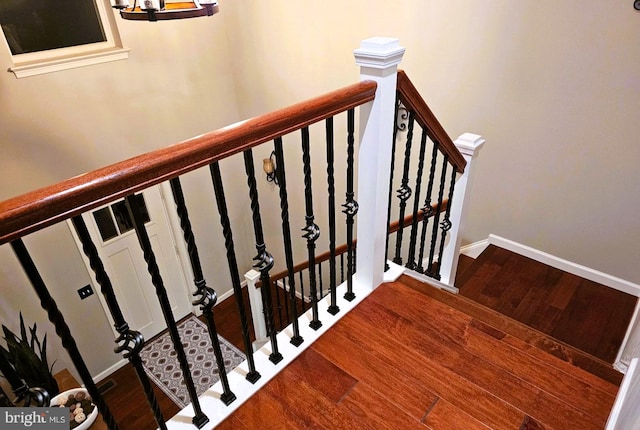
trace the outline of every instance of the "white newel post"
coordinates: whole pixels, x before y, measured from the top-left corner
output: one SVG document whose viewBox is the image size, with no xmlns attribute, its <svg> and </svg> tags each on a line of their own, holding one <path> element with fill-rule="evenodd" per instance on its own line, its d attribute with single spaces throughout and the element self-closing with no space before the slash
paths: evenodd
<svg viewBox="0 0 640 430">
<path fill-rule="evenodd" d="M 260 273 L 252 268 L 244 276 L 247 283 L 247 288 L 256 340 L 254 343 L 254 351 L 267 341 L 267 334 L 266 325 L 263 313 L 263 304 L 260 290 L 258 289 L 256 285 L 260 277 Z"/>
<path fill-rule="evenodd" d="M 392 150 L 396 95 L 397 69 L 405 50 L 395 38 L 374 37 L 361 42 L 361 46 L 353 52 L 357 63 L 361 68 L 361 80 L 372 80 L 377 82 L 376 96 L 374 101 L 362 106 L 359 111 L 360 130 L 360 142 L 358 152 L 358 180 L 357 199 L 359 207 L 357 219 L 357 269 L 356 278 L 359 284 L 373 289 L 383 282 L 385 262 L 385 249 L 387 228 L 388 194 Z"/>
<path fill-rule="evenodd" d="M 461 244 L 461 232 L 463 228 L 467 214 L 465 209 L 468 205 L 474 169 L 474 161 L 485 141 L 481 136 L 469 133 L 464 133 L 454 142 L 459 151 L 462 153 L 467 163 L 464 173 L 459 177 L 456 183 L 451 207 L 450 218 L 453 227 L 448 233 L 448 237 L 443 254 L 440 268 L 441 282 L 455 289 L 454 283 L 458 263 Z"/>
</svg>

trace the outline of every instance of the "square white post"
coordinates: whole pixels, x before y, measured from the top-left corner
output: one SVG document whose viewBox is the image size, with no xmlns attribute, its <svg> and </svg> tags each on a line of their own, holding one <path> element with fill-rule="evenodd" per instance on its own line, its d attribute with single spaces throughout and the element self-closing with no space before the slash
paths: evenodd
<svg viewBox="0 0 640 430">
<path fill-rule="evenodd" d="M 360 142 L 358 152 L 358 179 L 357 200 L 359 205 L 357 227 L 357 268 L 356 279 L 360 285 L 373 289 L 383 282 L 385 262 L 385 250 L 387 230 L 388 194 L 390 175 L 390 162 L 392 154 L 393 130 L 395 123 L 395 113 L 397 69 L 405 50 L 399 43 L 398 39 L 379 37 L 374 37 L 361 42 L 361 46 L 353 52 L 357 63 L 361 68 L 361 80 L 372 80 L 377 82 L 377 87 L 375 100 L 361 107 L 359 111 L 360 130 Z"/>
<path fill-rule="evenodd" d="M 462 238 L 461 233 L 465 223 L 469 197 L 474 175 L 474 161 L 485 142 L 481 136 L 470 133 L 464 133 L 454 142 L 459 151 L 460 151 L 467 162 L 464 173 L 457 179 L 451 204 L 450 219 L 453 228 L 449 232 L 443 253 L 442 260 L 440 267 L 441 282 L 447 285 L 457 292 L 457 288 L 454 286 Z"/>
</svg>

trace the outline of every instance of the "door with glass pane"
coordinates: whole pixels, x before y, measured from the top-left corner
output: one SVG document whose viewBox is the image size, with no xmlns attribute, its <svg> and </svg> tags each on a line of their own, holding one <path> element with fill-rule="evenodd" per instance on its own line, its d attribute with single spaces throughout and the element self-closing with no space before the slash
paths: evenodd
<svg viewBox="0 0 640 430">
<path fill-rule="evenodd" d="M 90 233 L 113 285 L 114 290 L 126 320 L 132 328 L 139 331 L 148 339 L 165 329 L 166 325 L 149 273 L 130 218 L 123 199 L 83 215 Z M 135 195 L 135 200 L 145 216 L 145 224 L 169 299 L 175 319 L 178 320 L 191 312 L 190 296 L 183 270 L 179 260 L 164 205 L 158 187 L 153 187 Z M 103 307 L 107 310 L 106 303 L 102 299 Z"/>
</svg>

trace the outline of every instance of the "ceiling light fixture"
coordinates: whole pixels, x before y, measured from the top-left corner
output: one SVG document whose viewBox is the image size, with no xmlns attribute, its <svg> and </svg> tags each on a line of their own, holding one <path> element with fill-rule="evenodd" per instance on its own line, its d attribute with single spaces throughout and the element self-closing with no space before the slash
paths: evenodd
<svg viewBox="0 0 640 430">
<path fill-rule="evenodd" d="M 120 14 L 123 19 L 153 21 L 191 18 L 205 16 L 211 16 L 219 11 L 218 1 L 212 0 L 196 0 L 188 2 L 167 1 L 163 0 L 134 0 L 131 7 L 128 0 L 112 0 L 112 7 L 120 10 Z"/>
</svg>

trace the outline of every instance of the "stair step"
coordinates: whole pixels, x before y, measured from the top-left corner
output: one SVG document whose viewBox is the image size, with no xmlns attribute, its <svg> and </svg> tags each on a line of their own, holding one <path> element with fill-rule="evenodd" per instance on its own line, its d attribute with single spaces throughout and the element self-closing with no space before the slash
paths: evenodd
<svg viewBox="0 0 640 430">
<path fill-rule="evenodd" d="M 611 364 L 571 346 L 475 302 L 459 294 L 453 294 L 421 282 L 403 274 L 400 281 L 405 285 L 466 314 L 477 320 L 476 326 L 491 333 L 490 327 L 496 330 L 495 336 L 503 336 L 499 333 L 509 336 L 504 341 L 534 357 L 567 372 L 576 371 L 576 367 L 616 386 L 620 385 L 623 375 L 614 369 Z M 615 395 L 616 389 L 606 385 Z M 591 378 L 594 384 L 598 382 L 595 378 Z M 483 324 L 490 328 L 485 328 Z"/>
</svg>

